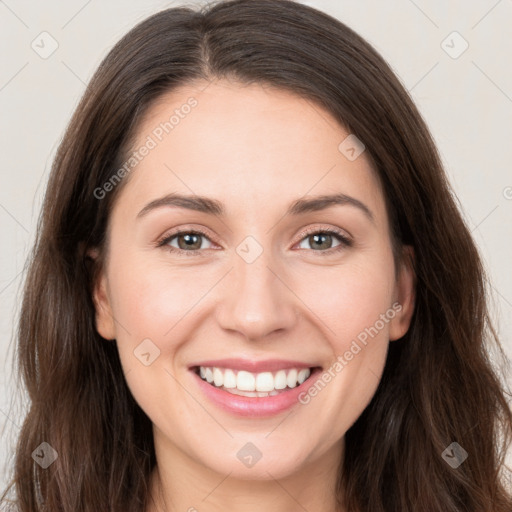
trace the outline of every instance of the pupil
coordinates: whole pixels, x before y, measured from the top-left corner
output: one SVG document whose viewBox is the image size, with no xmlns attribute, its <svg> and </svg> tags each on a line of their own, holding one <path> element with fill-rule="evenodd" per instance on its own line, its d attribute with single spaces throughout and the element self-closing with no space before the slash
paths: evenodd
<svg viewBox="0 0 512 512">
<path fill-rule="evenodd" d="M 314 242 L 312 244 L 313 247 L 316 243 L 317 245 L 317 240 L 320 238 L 330 238 L 331 236 L 332 235 L 320 234 L 317 234 L 313 235 L 309 238 L 313 238 Z M 321 246 L 321 241 L 320 244 Z"/>
</svg>

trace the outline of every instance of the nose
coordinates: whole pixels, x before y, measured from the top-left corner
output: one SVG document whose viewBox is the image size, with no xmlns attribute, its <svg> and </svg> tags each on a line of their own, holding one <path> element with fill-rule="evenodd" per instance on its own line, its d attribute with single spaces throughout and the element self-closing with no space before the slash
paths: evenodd
<svg viewBox="0 0 512 512">
<path fill-rule="evenodd" d="M 264 251 L 255 262 L 248 263 L 236 254 L 234 268 L 230 273 L 224 284 L 224 294 L 217 308 L 217 320 L 220 326 L 224 329 L 238 332 L 250 341 L 261 340 L 276 332 L 292 329 L 298 317 L 297 299 L 286 283 L 285 271 L 276 271 L 270 258 L 264 256 L 271 251 Z"/>
</svg>

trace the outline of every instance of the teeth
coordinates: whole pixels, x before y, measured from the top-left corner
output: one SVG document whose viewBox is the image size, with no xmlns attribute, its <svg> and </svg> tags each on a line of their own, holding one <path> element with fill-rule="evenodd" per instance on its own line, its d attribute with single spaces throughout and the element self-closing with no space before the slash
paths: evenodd
<svg viewBox="0 0 512 512">
<path fill-rule="evenodd" d="M 298 377 L 297 377 L 299 385 L 300 384 L 301 384 L 309 377 L 310 373 L 309 369 L 301 369 L 298 373 Z"/>
<path fill-rule="evenodd" d="M 287 374 L 287 386 L 291 388 L 296 386 L 297 381 L 297 377 L 298 373 L 296 369 L 291 369 Z"/>
<path fill-rule="evenodd" d="M 215 385 L 215 386 L 219 387 L 223 385 L 223 379 L 224 381 L 223 375 L 221 370 L 217 368 L 214 368 L 213 371 L 213 381 Z"/>
<path fill-rule="evenodd" d="M 254 375 L 248 372 L 244 371 L 239 371 L 237 375 L 237 383 L 236 388 L 242 391 L 255 391 L 256 389 L 255 383 L 255 379 Z M 263 390 L 258 390 L 261 391 Z"/>
<path fill-rule="evenodd" d="M 274 382 L 274 378 L 272 373 L 268 372 L 258 373 L 256 379 L 256 384 L 255 386 L 257 390 L 263 392 L 267 392 L 271 391 L 275 389 Z"/>
<path fill-rule="evenodd" d="M 230 369 L 211 367 L 199 367 L 199 374 L 201 378 L 216 387 L 221 387 L 230 392 L 244 396 L 271 396 L 278 394 L 278 390 L 283 390 L 286 388 L 294 388 L 301 384 L 310 376 L 311 372 L 310 368 L 304 369 L 296 369 L 280 370 L 274 373 L 268 372 L 264 372 L 256 374 L 242 370 L 238 371 Z"/>
<path fill-rule="evenodd" d="M 223 385 L 224 387 L 229 389 L 236 388 L 237 386 L 237 378 L 235 374 L 231 369 L 228 369 L 224 371 L 223 381 Z"/>
<path fill-rule="evenodd" d="M 278 390 L 286 388 L 287 384 L 287 378 L 286 371 L 282 370 L 281 370 L 276 373 L 276 374 L 274 378 L 274 386 L 276 390 Z"/>
</svg>

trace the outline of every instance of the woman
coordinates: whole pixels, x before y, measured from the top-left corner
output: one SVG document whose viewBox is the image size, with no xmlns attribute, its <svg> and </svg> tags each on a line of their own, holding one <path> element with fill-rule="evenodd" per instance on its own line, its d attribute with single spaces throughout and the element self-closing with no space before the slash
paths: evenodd
<svg viewBox="0 0 512 512">
<path fill-rule="evenodd" d="M 501 348 L 487 312 L 484 269 L 471 235 L 457 208 L 429 131 L 403 87 L 377 52 L 347 26 L 317 10 L 286 0 L 233 0 L 201 9 L 173 8 L 158 13 L 133 28 L 101 63 L 70 123 L 54 162 L 26 284 L 19 327 L 19 367 L 32 402 L 18 441 L 13 480 L 19 511 L 170 511 L 265 510 L 386 511 L 510 511 L 512 500 L 504 485 L 503 458 L 510 441 L 512 415 L 488 354 L 489 346 Z"/>
</svg>

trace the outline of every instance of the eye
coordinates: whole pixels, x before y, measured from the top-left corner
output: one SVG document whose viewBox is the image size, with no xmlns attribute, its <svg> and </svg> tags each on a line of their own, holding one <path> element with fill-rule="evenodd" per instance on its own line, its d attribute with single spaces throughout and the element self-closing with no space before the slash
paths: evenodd
<svg viewBox="0 0 512 512">
<path fill-rule="evenodd" d="M 209 239 L 203 231 L 196 229 L 194 230 L 183 230 L 175 232 L 172 234 L 167 236 L 157 243 L 157 247 L 167 246 L 173 252 L 177 252 L 181 254 L 192 255 L 199 253 L 203 249 L 202 238 Z M 177 242 L 177 247 L 171 244 Z"/>
<path fill-rule="evenodd" d="M 302 239 L 301 244 L 305 242 L 310 244 L 314 251 L 322 253 L 322 255 L 339 251 L 352 246 L 352 241 L 340 231 L 332 229 L 325 229 L 311 228 L 301 233 Z M 339 242 L 337 246 L 332 246 L 333 239 L 337 239 Z"/>
</svg>

